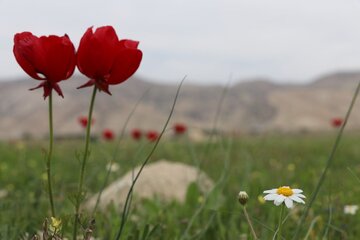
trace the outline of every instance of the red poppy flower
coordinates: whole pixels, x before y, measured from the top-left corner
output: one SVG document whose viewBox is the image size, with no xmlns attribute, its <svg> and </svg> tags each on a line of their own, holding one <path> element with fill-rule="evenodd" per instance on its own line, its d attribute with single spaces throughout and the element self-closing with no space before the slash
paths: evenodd
<svg viewBox="0 0 360 240">
<path fill-rule="evenodd" d="M 134 140 L 140 140 L 142 136 L 142 133 L 140 129 L 135 128 L 135 130 L 134 128 L 131 132 L 131 135 Z"/>
<path fill-rule="evenodd" d="M 88 123 L 88 118 L 84 116 L 80 116 L 78 119 L 79 124 L 84 128 L 86 128 Z M 94 117 L 93 119 L 92 117 L 91 125 L 93 125 L 95 121 Z"/>
<path fill-rule="evenodd" d="M 113 131 L 109 129 L 105 129 L 102 134 L 102 135 L 105 140 L 110 141 L 114 139 L 115 137 L 115 135 Z"/>
<path fill-rule="evenodd" d="M 58 82 L 69 78 L 73 73 L 75 68 L 76 62 L 75 48 L 67 35 L 61 37 L 52 35 L 38 37 L 29 32 L 15 33 L 13 52 L 18 63 L 27 74 L 33 78 L 42 82 L 39 86 L 29 90 L 32 90 L 43 87 L 44 91 L 44 99 L 48 96 L 53 88 L 60 96 L 64 97 L 58 83 Z"/>
<path fill-rule="evenodd" d="M 179 135 L 184 134 L 187 130 L 187 129 L 186 125 L 185 125 L 181 123 L 176 123 L 174 126 L 174 130 L 175 134 Z"/>
<path fill-rule="evenodd" d="M 158 132 L 156 131 L 148 131 L 146 135 L 147 139 L 151 142 L 153 142 L 157 140 L 159 136 Z"/>
<path fill-rule="evenodd" d="M 335 128 L 336 128 L 340 127 L 343 123 L 343 119 L 341 118 L 332 118 L 331 121 L 331 125 Z"/>
<path fill-rule="evenodd" d="M 104 26 L 96 29 L 94 33 L 92 27 L 89 27 L 81 39 L 77 54 L 77 64 L 79 71 L 91 79 L 79 88 L 91 86 L 95 84 L 97 88 L 111 95 L 109 91 L 109 85 L 114 85 L 122 83 L 135 73 L 139 66 L 142 58 L 142 52 L 138 49 L 137 49 L 139 42 L 131 40 L 119 40 L 113 27 L 109 26 Z"/>
</svg>

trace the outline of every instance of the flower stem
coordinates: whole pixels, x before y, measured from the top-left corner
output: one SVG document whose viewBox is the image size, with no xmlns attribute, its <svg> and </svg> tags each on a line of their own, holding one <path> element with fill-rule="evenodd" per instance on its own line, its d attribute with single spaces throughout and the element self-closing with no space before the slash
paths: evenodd
<svg viewBox="0 0 360 240">
<path fill-rule="evenodd" d="M 284 209 L 284 205 L 283 203 L 281 209 L 280 213 L 279 224 L 278 226 L 277 237 L 278 240 L 282 239 L 282 233 L 283 217 Z"/>
<path fill-rule="evenodd" d="M 73 239 L 76 240 L 77 234 L 77 227 L 79 220 L 79 214 L 80 206 L 83 196 L 82 197 L 83 191 L 83 184 L 85 168 L 89 153 L 89 146 L 91 129 L 92 117 L 92 116 L 97 89 L 97 88 L 98 87 L 94 86 L 89 109 L 88 117 L 88 121 L 86 131 L 85 144 L 85 148 L 81 165 L 79 181 L 78 189 L 75 201 L 76 201 L 75 208 L 75 218 L 73 235 Z"/>
<path fill-rule="evenodd" d="M 256 240 L 258 239 L 254 229 L 251 221 L 247 212 L 246 207 L 247 206 L 243 206 L 243 210 L 244 214 L 249 226 L 250 226 L 251 232 L 253 236 L 254 239 Z"/>
<path fill-rule="evenodd" d="M 52 217 L 56 217 L 55 214 L 55 212 L 53 200 L 52 186 L 51 181 L 51 163 L 53 148 L 53 122 L 52 103 L 52 94 L 50 91 L 49 98 L 49 106 L 48 110 L 49 114 L 49 147 L 47 157 L 46 166 L 47 174 L 48 190 L 50 205 Z"/>
</svg>

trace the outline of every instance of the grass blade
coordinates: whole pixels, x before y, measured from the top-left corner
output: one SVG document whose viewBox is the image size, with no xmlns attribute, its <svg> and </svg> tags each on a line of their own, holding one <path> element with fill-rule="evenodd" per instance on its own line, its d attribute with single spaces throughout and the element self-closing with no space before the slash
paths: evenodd
<svg viewBox="0 0 360 240">
<path fill-rule="evenodd" d="M 326 174 L 330 167 L 332 163 L 337 149 L 343 134 L 346 125 L 352 111 L 353 107 L 355 103 L 360 90 L 360 81 L 359 81 L 352 99 L 345 117 L 344 122 L 341 127 L 338 133 L 330 154 L 328 158 L 325 166 L 316 186 L 315 190 L 312 195 L 305 209 L 305 210 L 300 219 L 294 235 L 293 239 L 298 239 L 299 236 L 298 236 L 304 223 L 306 218 L 308 215 L 309 211 L 313 204 L 316 198 L 325 179 Z"/>
<path fill-rule="evenodd" d="M 185 76 L 180 83 L 175 96 L 171 110 L 165 123 L 162 130 L 153 147 L 141 166 L 132 183 L 128 192 L 122 214 L 119 230 L 115 238 L 117 240 L 121 238 L 124 227 L 127 219 L 128 211 L 128 205 L 130 204 L 130 200 L 133 192 L 134 187 L 143 169 L 150 159 L 150 158 L 156 149 L 169 123 L 174 111 L 175 107 L 180 91 L 181 87 L 183 83 L 186 78 L 186 76 Z"/>
</svg>

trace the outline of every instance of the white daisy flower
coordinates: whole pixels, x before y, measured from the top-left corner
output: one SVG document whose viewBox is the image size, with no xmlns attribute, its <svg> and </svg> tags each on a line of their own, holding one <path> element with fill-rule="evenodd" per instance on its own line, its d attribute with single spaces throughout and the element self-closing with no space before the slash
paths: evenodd
<svg viewBox="0 0 360 240">
<path fill-rule="evenodd" d="M 359 208 L 359 206 L 357 205 L 345 205 L 344 208 L 344 213 L 346 214 L 355 215 Z"/>
<path fill-rule="evenodd" d="M 292 208 L 293 206 L 293 202 L 296 201 L 294 202 L 305 204 L 305 203 L 302 198 L 307 198 L 302 194 L 300 194 L 304 191 L 300 189 L 292 189 L 288 186 L 283 186 L 276 189 L 274 189 L 263 191 L 268 195 L 264 196 L 264 200 L 270 201 L 274 201 L 274 204 L 277 206 L 281 205 L 284 201 L 287 208 Z"/>
</svg>

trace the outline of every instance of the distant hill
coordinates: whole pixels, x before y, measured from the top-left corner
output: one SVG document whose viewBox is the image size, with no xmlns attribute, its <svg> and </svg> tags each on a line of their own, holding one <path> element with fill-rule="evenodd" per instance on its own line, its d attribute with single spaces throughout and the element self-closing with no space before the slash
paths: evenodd
<svg viewBox="0 0 360 240">
<path fill-rule="evenodd" d="M 360 72 L 328 74 L 306 85 L 275 84 L 265 79 L 253 79 L 245 82 L 241 82 L 229 88 L 223 96 L 224 86 L 199 86 L 186 82 L 181 91 L 173 117 L 172 122 L 184 122 L 193 129 L 209 129 L 213 127 L 220 99 L 224 96 L 217 126 L 221 130 L 235 132 L 292 131 L 320 131 L 332 129 L 329 122 L 332 117 L 341 117 L 345 114 L 357 83 L 360 79 Z M 98 133 L 105 128 L 110 128 L 116 131 L 121 129 L 127 117 L 143 94 L 148 91 L 138 106 L 128 126 L 128 130 L 134 127 L 145 129 L 153 129 L 160 130 L 169 114 L 177 86 L 150 83 L 137 78 L 133 78 L 118 86 L 111 86 L 112 97 L 101 92 L 97 96 L 94 115 L 95 119 L 94 131 Z M 42 99 L 42 90 L 27 91 L 37 85 L 38 81 L 27 79 L 0 83 L 0 138 L 5 139 L 27 136 L 38 137 L 46 136 L 48 131 L 47 102 Z M 60 83 L 65 99 L 54 95 L 54 108 L 55 132 L 58 136 L 63 135 L 80 135 L 83 131 L 77 121 L 78 116 L 87 114 L 91 92 L 90 88 L 78 90 L 76 88 L 87 80 L 81 76 L 76 76 L 71 79 Z M 357 102 L 348 127 L 360 129 L 360 104 Z"/>
</svg>

